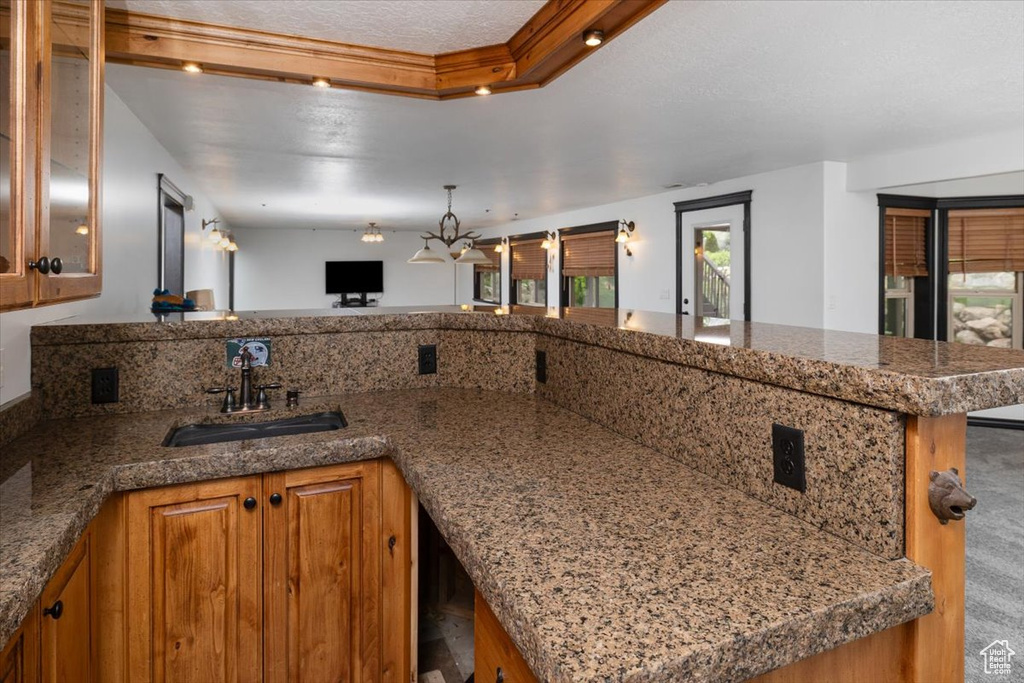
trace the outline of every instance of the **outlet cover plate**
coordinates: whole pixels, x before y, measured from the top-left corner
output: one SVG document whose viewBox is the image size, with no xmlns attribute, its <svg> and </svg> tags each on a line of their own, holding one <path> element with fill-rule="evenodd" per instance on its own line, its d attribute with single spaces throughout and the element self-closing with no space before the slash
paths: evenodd
<svg viewBox="0 0 1024 683">
<path fill-rule="evenodd" d="M 804 437 L 804 431 L 795 428 L 777 424 L 772 424 L 772 439 L 774 474 L 774 482 L 804 493 L 806 489 Z"/>
<path fill-rule="evenodd" d="M 91 384 L 91 400 L 93 404 L 115 403 L 119 401 L 119 375 L 117 366 L 110 368 L 94 368 L 91 372 L 92 377 Z"/>
<path fill-rule="evenodd" d="M 418 348 L 418 374 L 422 375 L 427 374 L 437 374 L 437 347 L 433 344 L 421 345 Z"/>
</svg>

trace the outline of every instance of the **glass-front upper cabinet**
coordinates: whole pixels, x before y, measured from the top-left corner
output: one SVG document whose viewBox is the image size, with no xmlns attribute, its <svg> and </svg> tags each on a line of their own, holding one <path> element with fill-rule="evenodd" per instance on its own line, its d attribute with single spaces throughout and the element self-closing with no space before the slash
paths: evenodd
<svg viewBox="0 0 1024 683">
<path fill-rule="evenodd" d="M 0 308 L 7 309 L 99 295 L 101 286 L 100 217 L 100 196 L 103 93 L 103 0 L 50 1 L 46 0 L 0 0 L 0 65 L 4 90 L 0 145 L 0 198 Z"/>
</svg>

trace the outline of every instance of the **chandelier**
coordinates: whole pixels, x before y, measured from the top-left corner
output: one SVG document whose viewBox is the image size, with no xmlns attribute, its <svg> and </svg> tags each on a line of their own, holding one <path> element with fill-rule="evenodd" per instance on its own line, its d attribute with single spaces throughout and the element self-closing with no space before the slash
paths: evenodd
<svg viewBox="0 0 1024 683">
<path fill-rule="evenodd" d="M 456 256 L 456 252 L 451 252 L 457 264 L 487 264 L 491 261 L 485 253 L 475 247 L 475 241 L 481 237 L 476 233 L 471 231 L 460 233 L 461 222 L 452 211 L 452 193 L 456 189 L 456 185 L 444 185 L 448 198 L 447 211 L 439 221 L 439 229 L 437 233 L 429 231 L 422 235 L 425 245 L 407 262 L 412 263 L 445 263 L 447 259 L 442 253 L 432 251 L 429 246 L 429 240 L 436 240 L 444 244 L 446 249 L 451 251 L 452 245 L 461 240 L 465 243 L 460 255 Z"/>
<path fill-rule="evenodd" d="M 380 231 L 376 226 L 376 223 L 370 222 L 368 228 L 364 230 L 361 240 L 362 242 L 377 243 L 383 242 L 384 238 Z"/>
</svg>

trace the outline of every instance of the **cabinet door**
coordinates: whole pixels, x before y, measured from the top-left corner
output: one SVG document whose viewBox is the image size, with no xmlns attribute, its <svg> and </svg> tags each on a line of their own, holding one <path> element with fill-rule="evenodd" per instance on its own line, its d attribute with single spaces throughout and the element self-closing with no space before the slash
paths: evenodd
<svg viewBox="0 0 1024 683">
<path fill-rule="evenodd" d="M 211 683 L 260 680 L 262 667 L 261 539 L 260 478 L 255 476 L 143 490 L 127 495 L 128 550 L 128 678 L 136 682 Z"/>
<path fill-rule="evenodd" d="M 0 0 L 0 310 L 32 304 L 35 292 L 35 273 L 27 268 L 28 261 L 35 258 L 35 166 L 38 116 L 36 107 L 29 105 L 36 101 L 36 82 L 32 76 L 38 64 L 37 33 L 40 4 L 8 0 Z"/>
<path fill-rule="evenodd" d="M 0 683 L 37 683 L 39 679 L 39 643 L 38 602 L 32 608 L 21 625 L 0 653 Z"/>
<path fill-rule="evenodd" d="M 90 681 L 94 679 L 92 661 L 91 547 L 90 533 L 86 532 L 73 549 L 67 559 L 47 585 L 41 596 L 42 615 L 41 624 L 41 680 L 46 683 Z"/>
<path fill-rule="evenodd" d="M 104 5 L 102 0 L 90 0 L 88 4 L 43 3 L 43 53 L 40 95 L 42 116 L 40 121 L 39 150 L 40 173 L 38 226 L 39 230 L 38 256 L 61 260 L 62 271 L 38 275 L 38 303 L 45 303 L 99 294 L 101 274 L 100 227 L 100 190 L 102 147 L 104 36 Z"/>
<path fill-rule="evenodd" d="M 474 609 L 474 679 L 479 683 L 536 683 L 537 680 L 514 644 L 478 590 L 475 594 Z"/>
<path fill-rule="evenodd" d="M 266 682 L 271 683 L 290 681 L 323 681 L 366 682 L 380 680 L 380 566 L 381 562 L 379 461 L 372 461 L 265 475 L 264 490 L 268 504 L 264 509 Z"/>
</svg>

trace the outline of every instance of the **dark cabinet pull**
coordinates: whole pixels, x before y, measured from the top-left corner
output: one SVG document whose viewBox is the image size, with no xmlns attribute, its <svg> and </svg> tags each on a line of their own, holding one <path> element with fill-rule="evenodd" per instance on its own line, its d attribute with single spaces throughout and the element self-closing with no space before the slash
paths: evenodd
<svg viewBox="0 0 1024 683">
<path fill-rule="evenodd" d="M 58 619 L 62 616 L 63 612 L 63 603 L 60 599 L 54 603 L 52 607 L 44 608 L 43 612 L 44 616 L 51 616 L 54 620 Z"/>
<path fill-rule="evenodd" d="M 501 667 L 497 667 L 496 672 L 496 683 L 504 683 L 504 677 L 503 672 Z"/>
<path fill-rule="evenodd" d="M 394 548 L 397 542 L 396 536 L 391 535 L 388 540 L 388 546 L 389 552 L 393 557 L 394 553 Z"/>
<path fill-rule="evenodd" d="M 47 274 L 51 272 L 55 275 L 59 275 L 62 271 L 63 267 L 62 260 L 58 257 L 49 258 L 44 255 L 35 261 L 28 261 L 28 266 L 30 270 L 36 270 L 41 274 Z"/>
<path fill-rule="evenodd" d="M 272 505 L 277 506 L 282 502 L 282 498 L 281 494 L 275 492 L 269 497 L 269 501 Z"/>
<path fill-rule="evenodd" d="M 32 270 L 37 270 L 41 274 L 48 274 L 50 270 L 50 261 L 45 255 L 34 261 L 28 261 L 28 268 Z"/>
<path fill-rule="evenodd" d="M 257 500 L 252 497 L 248 497 L 244 500 L 243 504 L 246 509 L 251 510 L 255 508 L 257 504 Z"/>
</svg>

